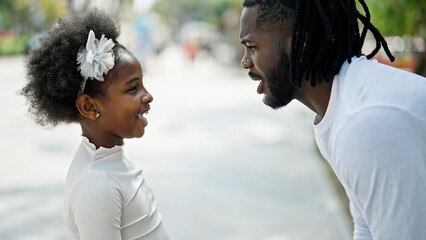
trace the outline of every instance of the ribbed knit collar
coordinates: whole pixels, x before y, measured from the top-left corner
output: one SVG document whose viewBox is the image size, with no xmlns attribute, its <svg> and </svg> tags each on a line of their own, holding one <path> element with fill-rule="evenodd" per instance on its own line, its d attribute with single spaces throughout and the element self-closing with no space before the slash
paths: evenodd
<svg viewBox="0 0 426 240">
<path fill-rule="evenodd" d="M 96 150 L 96 146 L 92 143 L 90 141 L 88 138 L 82 135 L 82 144 L 84 147 L 89 153 L 92 156 L 93 160 L 98 160 L 112 155 L 123 154 L 123 150 L 124 142 L 123 145 L 115 145 L 114 147 L 110 148 L 101 147 L 97 149 Z"/>
</svg>

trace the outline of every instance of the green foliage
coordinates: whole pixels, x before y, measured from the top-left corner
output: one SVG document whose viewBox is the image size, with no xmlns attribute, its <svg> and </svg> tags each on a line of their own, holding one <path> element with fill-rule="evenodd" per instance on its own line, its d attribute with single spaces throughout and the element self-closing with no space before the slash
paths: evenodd
<svg viewBox="0 0 426 240">
<path fill-rule="evenodd" d="M 372 22 L 380 31 L 385 36 L 396 36 L 419 37 L 426 39 L 426 0 L 369 0 L 367 1 L 372 17 Z M 415 68 L 415 72 L 426 77 L 426 51 L 421 54 L 417 54 L 417 65 Z"/>
<path fill-rule="evenodd" d="M 231 0 L 216 0 L 214 1 L 210 1 L 208 4 L 207 9 L 207 13 L 203 16 L 205 16 L 205 18 L 201 20 L 209 21 L 215 23 L 217 23 L 220 19 L 225 11 L 230 8 L 239 9 L 237 8 L 242 8 L 242 4 L 241 1 Z"/>
<path fill-rule="evenodd" d="M 68 9 L 68 5 L 67 1 L 63 0 L 38 0 L 37 8 L 45 15 L 45 22 L 50 28 L 50 25 L 57 21 L 58 17 L 62 17 L 63 16 L 67 13 Z"/>
<path fill-rule="evenodd" d="M 11 18 L 11 13 L 10 9 L 12 9 L 12 5 L 13 1 L 11 0 L 1 0 L 0 5 L 0 31 L 3 29 L 7 29 L 11 27 L 12 23 Z"/>
<path fill-rule="evenodd" d="M 2 0 L 0 2 L 0 55 L 7 55 L 23 53 L 27 47 L 28 36 L 43 30 L 49 29 L 56 20 L 67 13 L 68 9 L 67 0 Z"/>
<path fill-rule="evenodd" d="M 220 19 L 224 11 L 229 8 L 241 8 L 242 2 L 239 0 L 202 0 L 204 1 L 196 0 L 158 0 L 153 7 L 153 10 L 162 16 L 167 23 L 174 25 L 179 25 L 185 22 L 190 21 L 205 21 L 217 24 L 220 22 Z"/>
<path fill-rule="evenodd" d="M 426 1 L 424 0 L 371 0 L 367 1 L 372 17 L 372 22 L 382 33 L 384 35 L 388 36 L 392 35 L 405 36 L 418 36 L 426 38 Z"/>
<path fill-rule="evenodd" d="M 56 21 L 58 17 L 64 16 L 68 10 L 68 2 L 64 0 L 0 0 L 0 30 L 5 29 L 13 29 L 13 30 L 27 33 L 32 31 L 35 27 L 44 29 L 48 29 Z"/>
<path fill-rule="evenodd" d="M 0 56 L 3 55 L 9 55 L 20 54 L 26 51 L 28 38 L 27 36 L 18 36 L 14 35 L 10 35 L 4 36 L 0 38 Z"/>
</svg>

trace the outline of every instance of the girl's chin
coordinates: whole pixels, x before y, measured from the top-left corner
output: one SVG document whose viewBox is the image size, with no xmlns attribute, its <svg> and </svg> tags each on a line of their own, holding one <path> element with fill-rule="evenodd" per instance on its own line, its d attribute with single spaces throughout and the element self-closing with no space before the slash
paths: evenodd
<svg viewBox="0 0 426 240">
<path fill-rule="evenodd" d="M 135 136 L 135 138 L 142 138 L 144 135 L 144 129 L 143 131 Z"/>
</svg>

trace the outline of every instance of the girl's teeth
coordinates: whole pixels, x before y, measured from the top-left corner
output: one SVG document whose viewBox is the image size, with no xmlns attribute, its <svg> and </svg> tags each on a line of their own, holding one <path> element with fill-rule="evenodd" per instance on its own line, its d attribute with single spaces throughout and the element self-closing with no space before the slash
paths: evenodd
<svg viewBox="0 0 426 240">
<path fill-rule="evenodd" d="M 148 120 L 142 115 L 144 114 L 137 114 L 137 118 L 140 120 L 146 120 L 144 121 Z"/>
</svg>

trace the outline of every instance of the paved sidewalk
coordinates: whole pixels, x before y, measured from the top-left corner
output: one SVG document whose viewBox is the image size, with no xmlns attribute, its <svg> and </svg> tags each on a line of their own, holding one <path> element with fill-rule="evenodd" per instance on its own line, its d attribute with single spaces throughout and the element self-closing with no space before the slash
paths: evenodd
<svg viewBox="0 0 426 240">
<path fill-rule="evenodd" d="M 165 224 L 173 238 L 179 240 L 347 240 L 351 237 L 348 219 L 327 174 L 326 167 L 316 151 L 312 130 L 313 114 L 296 102 L 282 110 L 274 111 L 266 107 L 256 93 L 257 84 L 249 79 L 244 71 L 217 63 L 210 59 L 190 63 L 183 59 L 178 49 L 172 47 L 157 58 L 143 61 L 145 85 L 155 98 L 148 116 L 149 125 L 143 138 L 126 141 L 125 151 L 128 158 L 136 160 L 137 165 L 143 167 L 145 175 L 156 196 Z M 71 239 L 62 220 L 62 194 L 65 175 L 71 159 L 80 141 L 80 130 L 78 125 L 61 126 L 50 131 L 36 127 L 25 114 L 24 99 L 15 93 L 24 83 L 25 76 L 22 57 L 0 58 L 0 106 L 2 114 L 0 121 L 0 150 L 3 154 L 0 170 L 0 239 L 14 240 L 43 239 Z"/>
</svg>

